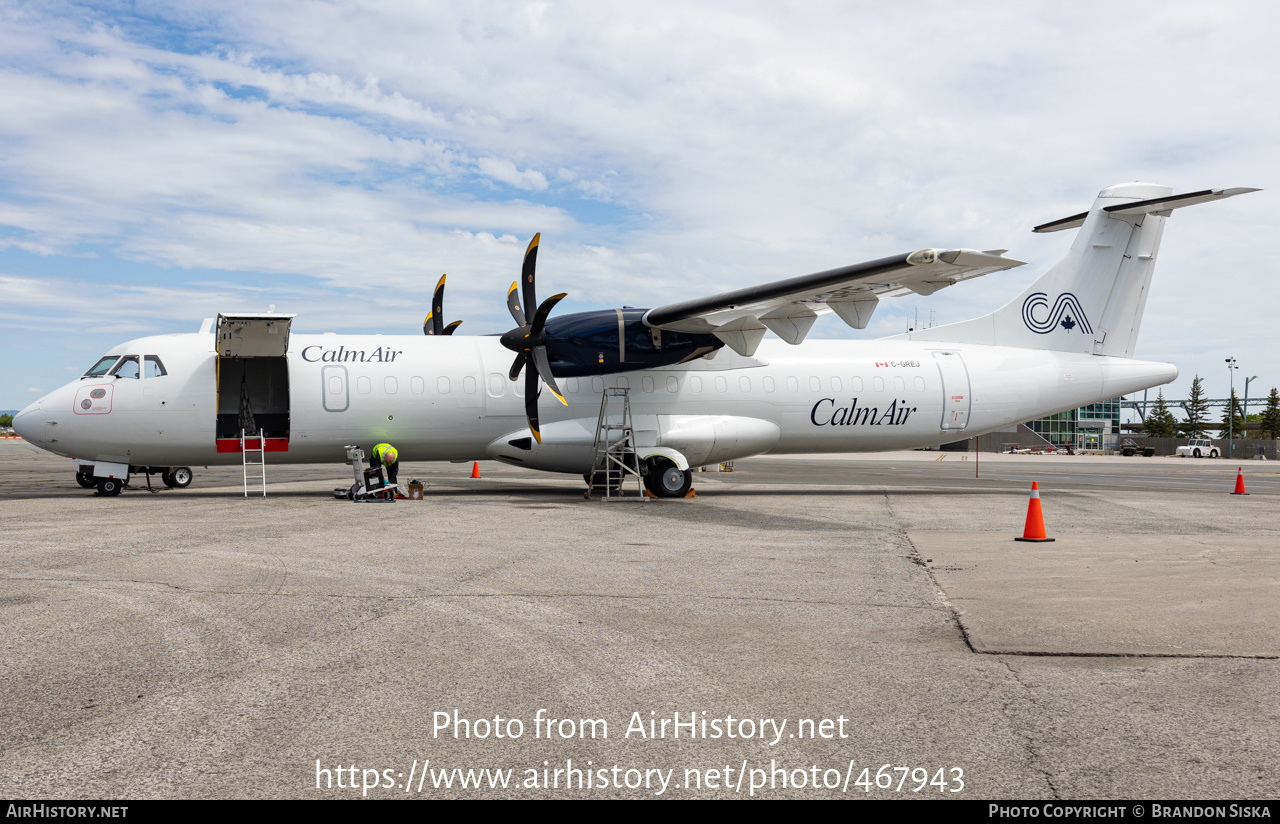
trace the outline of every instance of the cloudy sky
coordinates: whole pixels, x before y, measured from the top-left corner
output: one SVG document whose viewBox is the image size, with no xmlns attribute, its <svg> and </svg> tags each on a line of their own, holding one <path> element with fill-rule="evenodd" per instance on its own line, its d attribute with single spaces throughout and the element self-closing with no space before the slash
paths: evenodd
<svg viewBox="0 0 1280 824">
<path fill-rule="evenodd" d="M 1268 191 L 1177 212 L 1167 229 L 1137 355 L 1177 363 L 1184 375 L 1166 393 L 1181 398 L 1196 371 L 1216 398 L 1226 394 L 1225 356 L 1238 357 L 1254 397 L 1280 381 L 1272 243 L 1278 210 L 1280 12 L 1275 4 L 956 3 L 609 3 L 207 2 L 0 2 L 0 408 L 16 408 L 79 374 L 114 343 L 145 334 L 194 330 L 217 311 L 276 309 L 298 314 L 297 331 L 419 332 L 434 281 L 449 272 L 446 314 L 473 334 L 506 330 L 505 294 L 530 235 L 541 230 L 540 292 L 569 291 L 559 310 L 655 305 L 925 247 L 1005 248 L 1031 265 L 921 297 L 896 298 L 859 334 L 827 315 L 812 334 L 827 337 L 877 336 L 902 331 L 915 316 L 944 323 L 984 313 L 1008 300 L 1064 252 L 1073 232 L 1032 236 L 1031 226 L 1083 210 L 1106 184 L 1139 179 L 1186 190 L 1251 185 Z"/>
</svg>

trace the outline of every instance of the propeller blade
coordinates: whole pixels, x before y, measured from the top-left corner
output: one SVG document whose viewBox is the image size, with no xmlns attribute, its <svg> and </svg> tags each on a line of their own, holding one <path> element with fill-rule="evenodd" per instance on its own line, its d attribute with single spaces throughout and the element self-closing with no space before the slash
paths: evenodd
<svg viewBox="0 0 1280 824">
<path fill-rule="evenodd" d="M 443 334 L 447 336 L 452 335 L 457 328 L 462 324 L 462 321 L 456 321 L 451 323 L 444 329 Z"/>
<path fill-rule="evenodd" d="M 539 392 L 539 377 L 535 368 L 526 369 L 525 382 L 525 404 L 527 420 L 531 431 L 536 441 L 540 444 L 542 443 L 540 434 L 537 403 Z"/>
<path fill-rule="evenodd" d="M 433 296 L 431 309 L 424 322 L 424 334 L 431 335 L 444 335 L 443 306 L 444 290 L 447 275 L 442 275 L 438 283 Z"/>
<path fill-rule="evenodd" d="M 523 327 L 526 322 L 525 316 L 522 310 L 519 302 L 518 287 L 518 282 L 513 282 L 508 292 L 507 299 L 507 304 L 510 312 L 514 320 L 518 327 Z"/>
<path fill-rule="evenodd" d="M 545 322 L 551 311 L 558 302 L 567 296 L 567 293 L 560 293 L 549 298 L 538 308 L 531 325 L 531 330 L 530 334 L 537 335 L 542 332 Z"/>
<path fill-rule="evenodd" d="M 509 373 L 510 380 L 515 381 L 518 377 L 522 369 L 527 362 L 528 356 L 526 352 L 518 352 Z"/>
<path fill-rule="evenodd" d="M 521 296 L 524 307 L 531 310 L 537 306 L 535 287 L 535 274 L 537 253 L 540 240 L 540 232 L 533 237 L 528 247 L 522 266 L 521 283 Z"/>
<path fill-rule="evenodd" d="M 548 388 L 564 406 L 568 406 L 567 402 L 558 388 L 550 369 L 546 346 L 535 346 L 532 351 L 533 361 L 536 371 Z"/>
</svg>

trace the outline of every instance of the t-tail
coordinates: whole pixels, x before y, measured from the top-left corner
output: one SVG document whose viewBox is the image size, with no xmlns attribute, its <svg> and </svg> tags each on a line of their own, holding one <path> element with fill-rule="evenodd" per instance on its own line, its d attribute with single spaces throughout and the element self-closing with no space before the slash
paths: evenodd
<svg viewBox="0 0 1280 824">
<path fill-rule="evenodd" d="M 1008 346 L 1132 358 L 1165 225 L 1174 209 L 1259 190 L 1250 188 L 1217 189 L 1174 195 L 1170 187 L 1137 182 L 1120 184 L 1102 190 L 1089 211 L 1038 226 L 1033 231 L 1041 233 L 1081 228 L 1068 254 L 1014 300 L 988 316 L 908 333 L 910 339 Z"/>
</svg>

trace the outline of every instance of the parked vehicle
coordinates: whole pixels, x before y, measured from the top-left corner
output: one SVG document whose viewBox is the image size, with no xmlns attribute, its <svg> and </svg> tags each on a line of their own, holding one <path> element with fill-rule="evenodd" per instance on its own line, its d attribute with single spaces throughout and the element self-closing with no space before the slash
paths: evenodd
<svg viewBox="0 0 1280 824">
<path fill-rule="evenodd" d="M 1177 455 L 1185 457 L 1189 456 L 1196 458 L 1206 457 L 1211 458 L 1218 458 L 1220 455 L 1220 449 L 1215 445 L 1211 439 L 1205 438 L 1194 438 L 1189 441 L 1188 445 L 1178 447 L 1176 451 Z"/>
<path fill-rule="evenodd" d="M 1142 447 L 1130 438 L 1125 438 L 1121 448 L 1121 454 L 1124 456 L 1133 456 L 1139 454 L 1145 457 L 1153 457 L 1155 454 L 1155 447 Z"/>
</svg>

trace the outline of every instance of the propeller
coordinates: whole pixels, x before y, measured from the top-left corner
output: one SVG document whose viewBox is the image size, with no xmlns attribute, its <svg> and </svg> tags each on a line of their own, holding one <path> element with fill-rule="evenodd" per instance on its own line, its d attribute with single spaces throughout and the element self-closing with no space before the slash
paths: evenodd
<svg viewBox="0 0 1280 824">
<path fill-rule="evenodd" d="M 517 327 L 503 334 L 500 340 L 503 346 L 517 353 L 509 374 L 511 381 L 518 380 L 521 370 L 525 371 L 525 401 L 526 415 L 533 437 L 541 444 L 537 403 L 540 391 L 539 378 L 563 405 L 568 406 L 552 375 L 546 348 L 545 323 L 552 309 L 568 293 L 560 293 L 549 298 L 540 305 L 536 301 L 535 278 L 536 260 L 540 236 L 540 232 L 531 240 L 524 258 L 520 281 L 513 283 L 508 292 L 507 300 L 508 308 Z M 537 307 L 531 319 L 527 318 L 523 307 Z"/>
<path fill-rule="evenodd" d="M 451 335 L 463 321 L 456 321 L 445 327 L 443 316 L 443 301 L 445 284 L 447 275 L 442 275 L 435 290 L 432 301 L 432 305 L 424 321 L 423 330 L 425 335 Z"/>
</svg>

